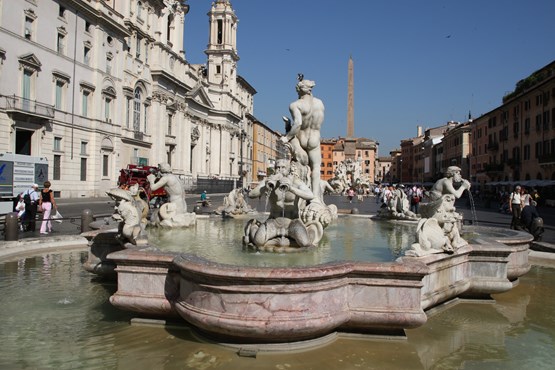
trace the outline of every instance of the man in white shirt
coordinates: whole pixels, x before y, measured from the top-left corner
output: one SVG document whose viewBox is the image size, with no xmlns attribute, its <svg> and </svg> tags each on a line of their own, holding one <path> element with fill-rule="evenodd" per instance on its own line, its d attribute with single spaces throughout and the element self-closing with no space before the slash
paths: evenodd
<svg viewBox="0 0 555 370">
<path fill-rule="evenodd" d="M 40 196 L 38 186 L 35 182 L 28 190 L 26 190 L 23 194 L 25 205 L 25 210 L 24 219 L 22 221 L 25 231 L 30 231 L 34 232 L 36 227 L 36 218 L 38 203 Z"/>
</svg>

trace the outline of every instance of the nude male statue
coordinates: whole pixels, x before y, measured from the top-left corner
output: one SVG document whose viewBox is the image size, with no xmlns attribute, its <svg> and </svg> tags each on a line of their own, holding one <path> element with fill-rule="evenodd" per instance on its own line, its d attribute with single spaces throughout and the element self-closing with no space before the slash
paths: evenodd
<svg viewBox="0 0 555 370">
<path fill-rule="evenodd" d="M 287 133 L 281 137 L 281 141 L 291 146 L 295 159 L 303 165 L 309 165 L 311 172 L 311 189 L 314 194 L 316 199 L 320 200 L 320 172 L 321 162 L 320 139 L 320 129 L 324 119 L 324 106 L 322 101 L 312 95 L 312 89 L 315 85 L 314 81 L 304 80 L 301 75 L 296 86 L 296 90 L 299 98 L 290 104 L 289 108 L 293 123 Z M 290 123 L 288 118 L 284 118 L 286 124 Z"/>
<path fill-rule="evenodd" d="M 471 185 L 469 181 L 462 178 L 461 173 L 461 169 L 456 166 L 449 166 L 445 174 L 445 177 L 437 181 L 433 186 L 430 192 L 430 197 L 432 200 L 436 200 L 445 195 L 449 194 L 453 195 L 457 198 L 460 198 L 462 194 L 465 190 L 470 189 Z M 461 186 L 457 189 L 454 188 L 454 183 L 460 183 L 462 182 Z"/>
<path fill-rule="evenodd" d="M 170 165 L 167 163 L 163 163 L 158 166 L 162 175 L 157 182 L 155 174 L 149 174 L 147 178 L 150 184 L 151 190 L 154 191 L 164 186 L 164 188 L 169 197 L 169 202 L 173 205 L 175 205 L 175 214 L 181 214 L 186 212 L 186 206 L 184 189 L 177 175 L 172 174 Z"/>
</svg>

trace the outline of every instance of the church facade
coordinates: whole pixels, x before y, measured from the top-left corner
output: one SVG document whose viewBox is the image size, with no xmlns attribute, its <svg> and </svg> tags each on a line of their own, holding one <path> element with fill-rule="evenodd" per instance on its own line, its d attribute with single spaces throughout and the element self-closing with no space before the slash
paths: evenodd
<svg viewBox="0 0 555 370">
<path fill-rule="evenodd" d="M 236 48 L 237 18 L 228 0 L 215 0 L 208 11 L 209 28 L 206 64 L 192 64 L 187 61 L 183 40 L 189 5 L 177 0 L 131 0 L 127 1 L 93 0 L 24 0 L 20 1 L 0 0 L 0 153 L 12 153 L 47 158 L 49 165 L 49 178 L 59 197 L 87 197 L 104 196 L 107 189 L 116 186 L 120 169 L 132 164 L 155 166 L 165 162 L 192 188 L 199 177 L 238 180 L 251 177 L 252 165 L 247 154 L 252 150 L 253 100 L 256 90 L 237 73 L 238 53 Z"/>
</svg>

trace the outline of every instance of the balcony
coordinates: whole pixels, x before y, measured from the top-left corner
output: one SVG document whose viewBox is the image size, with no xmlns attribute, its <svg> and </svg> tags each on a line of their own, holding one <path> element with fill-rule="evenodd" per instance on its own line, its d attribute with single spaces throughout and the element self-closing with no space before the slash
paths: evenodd
<svg viewBox="0 0 555 370">
<path fill-rule="evenodd" d="M 5 106 L 6 112 L 26 116 L 32 116 L 41 119 L 49 120 L 54 118 L 54 105 L 49 105 L 32 100 L 21 97 L 15 96 L 4 96 L 5 102 Z"/>
<path fill-rule="evenodd" d="M 144 136 L 143 132 L 138 131 L 134 131 L 133 135 L 134 139 L 144 141 Z"/>
<path fill-rule="evenodd" d="M 493 163 L 489 164 L 486 164 L 484 167 L 485 172 L 489 173 L 494 172 L 503 172 L 504 170 L 504 164 L 502 163 Z"/>
<path fill-rule="evenodd" d="M 541 165 L 550 165 L 555 164 L 555 153 L 551 153 L 553 154 L 544 155 L 539 157 L 538 159 L 538 163 Z"/>
<path fill-rule="evenodd" d="M 520 159 L 516 159 L 512 158 L 506 161 L 507 165 L 513 169 L 519 169 L 520 167 L 521 162 Z"/>
<path fill-rule="evenodd" d="M 487 147 L 488 151 L 497 151 L 499 148 L 499 144 L 496 142 L 490 142 Z"/>
</svg>

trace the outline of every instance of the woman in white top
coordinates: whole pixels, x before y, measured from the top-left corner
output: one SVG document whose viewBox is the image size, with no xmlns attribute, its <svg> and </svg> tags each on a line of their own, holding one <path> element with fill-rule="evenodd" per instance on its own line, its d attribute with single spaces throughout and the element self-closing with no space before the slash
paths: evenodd
<svg viewBox="0 0 555 370">
<path fill-rule="evenodd" d="M 521 208 L 523 208 L 530 205 L 532 200 L 533 200 L 531 196 L 528 192 L 526 188 L 522 188 L 521 193 Z"/>
<path fill-rule="evenodd" d="M 509 209 L 512 213 L 512 218 L 510 228 L 513 229 L 517 229 L 519 225 L 520 221 L 520 217 L 522 206 L 521 187 L 517 185 L 514 190 L 510 195 L 509 200 Z"/>
</svg>

